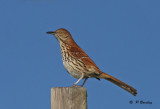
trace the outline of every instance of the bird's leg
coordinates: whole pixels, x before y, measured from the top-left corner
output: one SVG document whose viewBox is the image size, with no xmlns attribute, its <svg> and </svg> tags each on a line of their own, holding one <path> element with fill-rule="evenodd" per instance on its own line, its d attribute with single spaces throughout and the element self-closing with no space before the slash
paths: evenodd
<svg viewBox="0 0 160 109">
<path fill-rule="evenodd" d="M 84 78 L 84 73 L 82 73 L 81 77 L 76 81 L 72 87 L 75 87 L 78 82 L 82 79 Z"/>
<path fill-rule="evenodd" d="M 88 76 L 87 79 L 86 77 L 82 85 L 81 86 L 82 88 L 83 86 L 86 82 L 88 80 Z"/>
</svg>

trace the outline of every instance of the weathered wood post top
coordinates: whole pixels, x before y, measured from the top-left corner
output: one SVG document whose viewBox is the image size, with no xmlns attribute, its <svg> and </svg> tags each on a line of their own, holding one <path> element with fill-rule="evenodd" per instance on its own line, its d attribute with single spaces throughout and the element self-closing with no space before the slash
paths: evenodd
<svg viewBox="0 0 160 109">
<path fill-rule="evenodd" d="M 51 109 L 87 109 L 87 93 L 86 88 L 82 87 L 54 87 L 52 88 L 51 89 Z"/>
</svg>

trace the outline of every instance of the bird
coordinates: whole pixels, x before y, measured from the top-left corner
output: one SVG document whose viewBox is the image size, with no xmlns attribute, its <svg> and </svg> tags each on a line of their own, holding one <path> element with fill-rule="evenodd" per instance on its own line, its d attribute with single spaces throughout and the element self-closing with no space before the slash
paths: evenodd
<svg viewBox="0 0 160 109">
<path fill-rule="evenodd" d="M 84 84 L 85 84 L 89 77 L 90 78 L 95 78 L 99 80 L 102 79 L 108 80 L 109 81 L 120 87 L 135 96 L 137 95 L 137 90 L 124 82 L 108 74 L 101 71 L 91 58 L 86 54 L 74 40 L 69 31 L 63 28 L 61 28 L 54 31 L 49 31 L 45 33 L 49 34 L 54 35 L 58 41 L 60 45 L 61 54 L 62 56 L 63 64 L 68 73 L 75 78 L 79 79 L 74 83 L 72 87 L 76 87 L 78 82 L 83 79 L 85 80 L 81 86 L 82 88 Z"/>
</svg>

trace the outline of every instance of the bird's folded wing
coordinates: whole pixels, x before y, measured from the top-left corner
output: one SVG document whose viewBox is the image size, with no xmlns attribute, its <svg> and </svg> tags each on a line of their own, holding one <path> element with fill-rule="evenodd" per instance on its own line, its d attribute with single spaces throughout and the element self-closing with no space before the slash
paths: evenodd
<svg viewBox="0 0 160 109">
<path fill-rule="evenodd" d="M 69 49 L 71 54 L 70 55 L 77 58 L 78 59 L 82 60 L 82 61 L 85 65 L 87 68 L 91 68 L 97 70 L 95 71 L 101 72 L 99 68 L 98 67 L 90 57 L 79 47 L 75 46 L 74 48 L 74 46 Z"/>
</svg>

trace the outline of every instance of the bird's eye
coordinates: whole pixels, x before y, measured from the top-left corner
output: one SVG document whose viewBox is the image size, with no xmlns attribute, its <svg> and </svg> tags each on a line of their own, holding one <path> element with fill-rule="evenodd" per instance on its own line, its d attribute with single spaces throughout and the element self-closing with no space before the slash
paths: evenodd
<svg viewBox="0 0 160 109">
<path fill-rule="evenodd" d="M 64 31 L 60 31 L 61 35 L 63 32 Z"/>
</svg>

